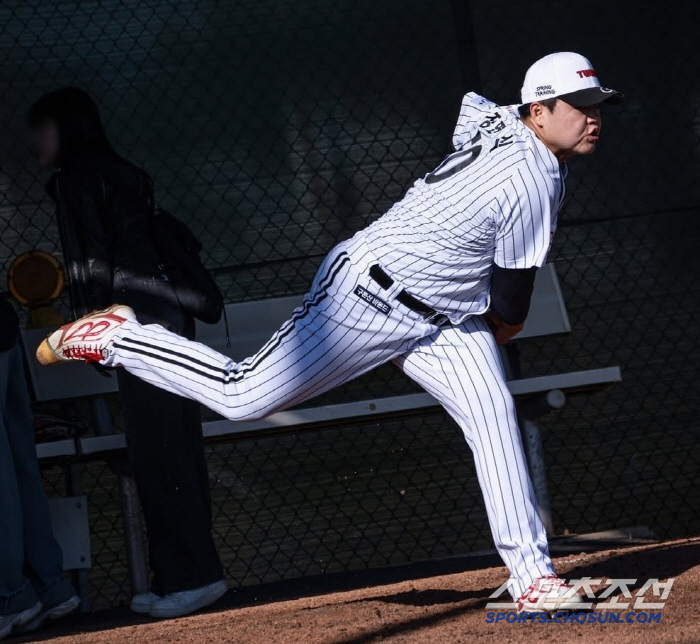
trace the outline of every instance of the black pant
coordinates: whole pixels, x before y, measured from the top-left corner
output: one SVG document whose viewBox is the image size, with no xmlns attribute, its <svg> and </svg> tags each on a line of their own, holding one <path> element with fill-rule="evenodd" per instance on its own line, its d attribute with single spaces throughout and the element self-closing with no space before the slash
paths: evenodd
<svg viewBox="0 0 700 644">
<path fill-rule="evenodd" d="M 205 458 L 199 404 L 157 388 L 119 368 L 118 377 L 129 456 L 137 484 L 148 533 L 149 561 L 153 576 L 150 590 L 159 595 L 196 588 L 223 579 L 224 575 L 212 536 L 211 502 L 207 466 Z M 158 297 L 158 291 L 168 287 L 162 284 L 151 283 L 144 294 L 115 289 L 115 301 L 132 305 L 140 322 L 160 324 L 177 333 L 193 337 L 193 320 Z"/>
</svg>

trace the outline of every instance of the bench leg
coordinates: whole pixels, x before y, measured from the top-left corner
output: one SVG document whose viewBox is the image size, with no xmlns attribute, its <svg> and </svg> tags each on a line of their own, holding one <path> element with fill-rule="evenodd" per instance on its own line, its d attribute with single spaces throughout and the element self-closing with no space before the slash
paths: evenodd
<svg viewBox="0 0 700 644">
<path fill-rule="evenodd" d="M 146 593 L 149 589 L 149 577 L 144 536 L 141 519 L 141 509 L 136 485 L 133 475 L 125 472 L 125 468 L 121 460 L 110 462 L 110 467 L 117 473 L 118 479 L 120 502 L 131 589 L 132 594 Z M 92 412 L 97 435 L 110 435 L 115 433 L 110 412 L 104 395 L 92 398 Z"/>
<path fill-rule="evenodd" d="M 551 512 L 551 507 L 547 481 L 543 447 L 539 428 L 536 423 L 522 417 L 520 422 L 522 435 L 531 477 L 537 501 L 539 513 L 549 538 L 555 535 Z"/>
<path fill-rule="evenodd" d="M 110 435 L 115 433 L 111 415 L 105 396 L 96 396 L 91 399 L 91 405 L 92 417 L 94 424 L 95 434 L 99 436 Z"/>
<path fill-rule="evenodd" d="M 133 475 L 127 474 L 120 474 L 118 478 L 122 516 L 132 595 L 148 592 L 149 588 L 149 578 L 144 535 L 141 520 L 141 512 L 137 489 Z"/>
<path fill-rule="evenodd" d="M 80 613 L 87 613 L 91 611 L 91 602 L 88 569 L 81 569 L 72 572 L 73 581 L 81 601 L 79 609 Z M 83 465 L 76 463 L 71 463 L 66 469 L 66 475 L 67 491 L 70 496 L 80 496 L 84 494 L 82 482 L 82 473 Z"/>
</svg>

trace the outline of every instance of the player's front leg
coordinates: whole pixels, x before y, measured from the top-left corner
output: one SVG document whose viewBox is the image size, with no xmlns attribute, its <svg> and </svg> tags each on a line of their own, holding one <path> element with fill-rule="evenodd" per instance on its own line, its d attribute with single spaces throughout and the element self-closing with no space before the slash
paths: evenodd
<svg viewBox="0 0 700 644">
<path fill-rule="evenodd" d="M 520 610 L 533 611 L 537 600 L 548 608 L 565 609 L 578 606 L 579 596 L 567 597 L 570 588 L 557 578 L 549 553 L 545 529 L 539 515 L 526 461 L 512 396 L 508 390 L 493 335 L 482 318 L 472 318 L 460 325 L 443 328 L 420 342 L 407 354 L 395 360 L 400 368 L 436 397 L 460 426 L 474 455 L 477 476 L 483 493 L 489 522 L 496 547 L 511 572 L 510 591 Z"/>
</svg>

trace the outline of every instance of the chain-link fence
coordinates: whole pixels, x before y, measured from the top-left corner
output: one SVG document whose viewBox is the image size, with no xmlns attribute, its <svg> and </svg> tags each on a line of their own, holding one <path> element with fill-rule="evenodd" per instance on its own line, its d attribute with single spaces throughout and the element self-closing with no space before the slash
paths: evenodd
<svg viewBox="0 0 700 644">
<path fill-rule="evenodd" d="M 690 71 L 698 56 L 693 45 L 699 7 L 685 2 L 677 12 L 624 2 L 489 2 L 478 0 L 333 1 L 98 0 L 78 3 L 32 0 L 0 4 L 0 37 L 2 184 L 0 259 L 5 267 L 21 251 L 38 247 L 60 254 L 51 203 L 43 192 L 44 175 L 30 162 L 24 128 L 25 109 L 41 94 L 66 84 L 84 87 L 96 98 L 116 149 L 153 175 L 160 204 L 189 222 L 205 246 L 207 263 L 231 301 L 304 293 L 324 253 L 387 210 L 417 177 L 436 166 L 446 151 L 463 92 L 474 88 L 499 103 L 516 103 L 524 70 L 539 56 L 561 49 L 580 51 L 592 59 L 602 80 L 628 95 L 623 107 L 605 109 L 601 148 L 593 157 L 571 161 L 567 198 L 550 258 L 556 266 L 572 325 L 571 334 L 518 342 L 525 377 L 620 364 L 624 381 L 594 395 L 577 399 L 542 421 L 546 461 L 557 531 L 583 532 L 648 524 L 661 537 L 699 533 L 700 429 L 699 413 L 700 241 L 700 83 Z M 440 411 L 418 416 L 341 425 L 313 432 L 247 440 L 208 447 L 217 540 L 231 581 L 241 584 L 442 557 L 489 546 L 490 538 L 468 448 L 455 425 Z M 90 500 L 94 558 L 91 579 L 95 607 L 126 601 L 128 586 L 115 476 L 104 464 L 92 462 L 82 478 Z M 416 391 L 394 369 L 386 367 L 327 396 L 332 402 Z"/>
</svg>

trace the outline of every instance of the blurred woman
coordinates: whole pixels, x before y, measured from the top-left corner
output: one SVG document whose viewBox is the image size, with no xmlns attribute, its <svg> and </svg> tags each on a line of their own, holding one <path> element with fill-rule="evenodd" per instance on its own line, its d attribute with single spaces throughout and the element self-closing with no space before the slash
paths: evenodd
<svg viewBox="0 0 700 644">
<path fill-rule="evenodd" d="M 106 137 L 96 104 L 85 91 L 75 88 L 64 88 L 43 96 L 29 111 L 33 150 L 41 166 L 56 169 L 46 187 L 57 207 L 58 222 L 74 317 L 117 302 L 130 304 L 143 324 L 155 323 L 193 339 L 194 319 L 184 312 L 163 269 L 151 235 L 154 210 L 153 184 L 148 174 L 117 154 Z M 150 568 L 153 572 L 150 592 L 134 596 L 131 605 L 133 611 L 163 618 L 185 615 L 216 601 L 226 590 L 223 571 L 211 533 L 211 503 L 198 404 L 156 388 L 120 369 L 117 374 L 130 459 L 138 487 L 148 534 Z"/>
</svg>

